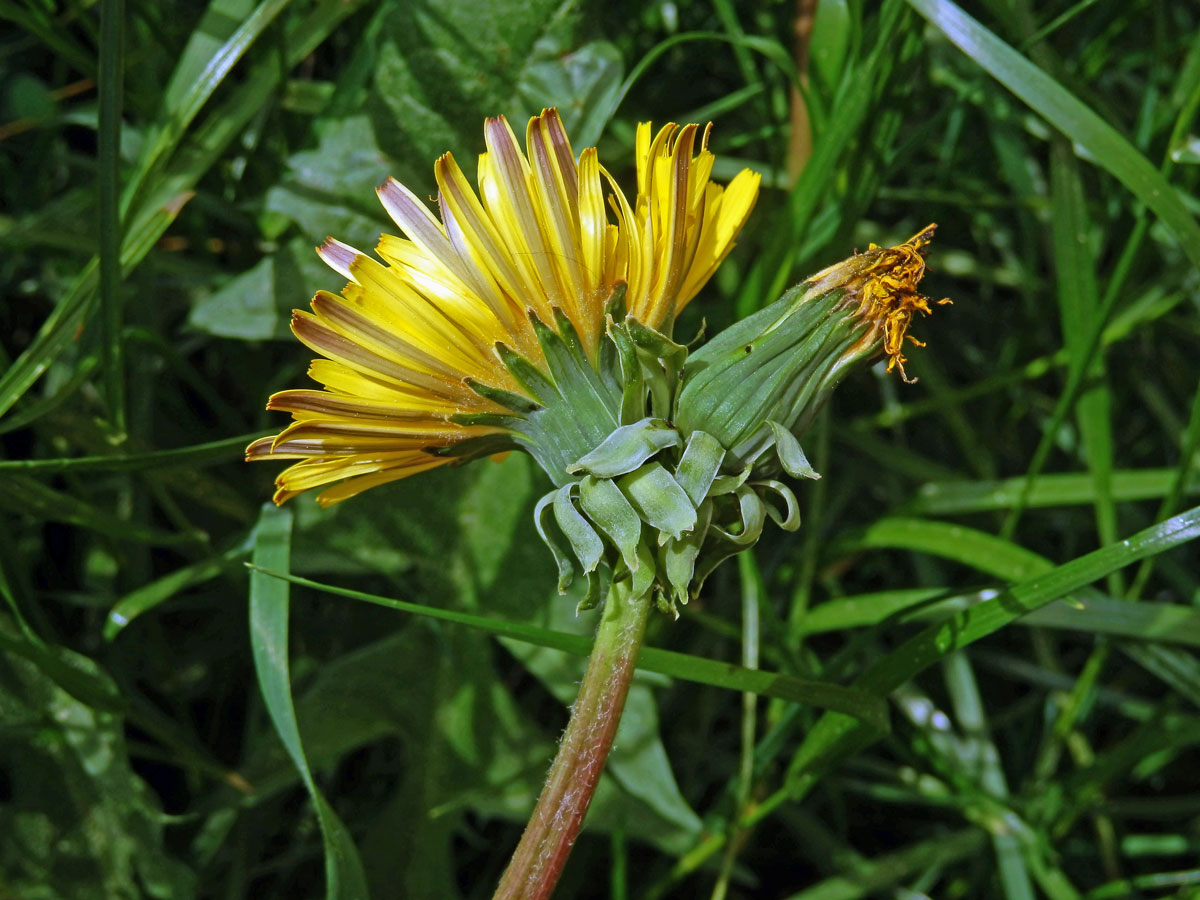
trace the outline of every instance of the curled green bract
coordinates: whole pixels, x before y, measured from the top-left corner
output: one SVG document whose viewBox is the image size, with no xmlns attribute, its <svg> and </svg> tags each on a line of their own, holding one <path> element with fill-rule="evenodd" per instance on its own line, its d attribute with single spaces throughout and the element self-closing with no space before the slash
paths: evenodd
<svg viewBox="0 0 1200 900">
<path fill-rule="evenodd" d="M 587 578 L 588 591 L 579 609 L 595 606 L 603 584 L 616 580 L 637 596 L 653 590 L 657 607 L 673 614 L 699 592 L 704 580 L 722 560 L 755 544 L 769 518 L 790 531 L 799 525 L 798 504 L 789 486 L 771 476 L 815 477 L 793 433 L 774 420 L 761 422 L 762 448 L 751 463 L 731 454 L 729 445 L 702 427 L 679 428 L 681 390 L 690 364 L 688 348 L 628 316 L 610 302 L 606 335 L 594 359 L 585 352 L 569 321 L 560 317 L 552 328 L 539 322 L 536 332 L 550 375 L 534 376 L 532 363 L 507 347 L 498 350 L 506 367 L 538 402 L 534 404 L 483 384 L 471 386 L 483 397 L 507 407 L 507 414 L 489 416 L 488 424 L 504 428 L 503 442 L 531 453 L 555 484 L 535 507 L 535 526 L 557 562 L 559 591 L 564 594 L 577 577 Z M 457 449 L 467 457 L 477 451 L 468 447 Z"/>
<path fill-rule="evenodd" d="M 597 604 L 602 584 L 618 583 L 634 597 L 653 591 L 658 608 L 677 614 L 723 560 L 756 544 L 769 521 L 790 532 L 800 526 L 799 503 L 783 479 L 819 479 L 799 440 L 837 384 L 856 366 L 882 354 L 903 374 L 901 346 L 914 312 L 928 312 L 928 300 L 916 292 L 931 228 L 898 247 L 869 249 L 827 269 L 785 293 L 777 302 L 726 329 L 694 351 L 628 314 L 620 285 L 605 304 L 605 328 L 591 352 L 568 316 L 555 313 L 552 324 L 530 315 L 538 352 L 536 360 L 500 344 L 496 354 L 522 394 L 475 380 L 466 383 L 477 395 L 508 412 L 463 415 L 462 422 L 491 426 L 491 433 L 438 452 L 468 458 L 503 449 L 523 449 L 538 461 L 555 486 L 536 506 L 535 522 L 558 567 L 560 593 L 581 575 L 589 584 L 581 609 Z"/>
</svg>

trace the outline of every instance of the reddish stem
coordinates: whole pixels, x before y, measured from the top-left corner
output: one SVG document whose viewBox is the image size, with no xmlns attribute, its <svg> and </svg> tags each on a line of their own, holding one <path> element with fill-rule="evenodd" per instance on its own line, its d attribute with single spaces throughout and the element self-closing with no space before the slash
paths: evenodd
<svg viewBox="0 0 1200 900">
<path fill-rule="evenodd" d="M 614 738 L 629 689 L 644 633 L 650 602 L 649 596 L 631 597 L 627 580 L 612 585 L 576 702 L 545 785 L 518 846 L 492 900 L 544 900 L 551 895 L 581 827 Z"/>
</svg>

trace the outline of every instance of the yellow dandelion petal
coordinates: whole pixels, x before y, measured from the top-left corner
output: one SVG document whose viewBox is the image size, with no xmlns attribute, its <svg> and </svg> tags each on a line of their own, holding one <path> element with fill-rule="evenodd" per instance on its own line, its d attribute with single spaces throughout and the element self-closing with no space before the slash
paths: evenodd
<svg viewBox="0 0 1200 900">
<path fill-rule="evenodd" d="M 319 291 L 310 311 L 294 311 L 291 330 L 319 356 L 308 373 L 323 389 L 285 390 L 271 397 L 267 408 L 292 414 L 292 425 L 247 447 L 247 458 L 295 460 L 277 477 L 277 503 L 317 487 L 321 504 L 334 503 L 375 486 L 442 465 L 521 447 L 537 454 L 520 422 L 548 402 L 586 405 L 591 424 L 565 416 L 560 436 L 548 438 L 556 454 L 570 456 L 576 443 L 595 446 L 597 422 L 612 422 L 620 397 L 610 374 L 601 378 L 599 346 L 605 338 L 604 310 L 619 284 L 626 285 L 626 308 L 645 323 L 669 331 L 676 314 L 710 277 L 745 221 L 757 192 L 758 178 L 743 172 L 724 193 L 709 182 L 714 158 L 707 148 L 709 129 L 669 124 L 653 133 L 648 122 L 638 126 L 636 140 L 637 195 L 631 204 L 590 147 L 576 157 L 557 111 L 547 109 L 528 124 L 524 150 L 504 117 L 486 119 L 475 190 L 449 153 L 435 161 L 436 209 L 390 177 L 378 190 L 380 201 L 403 235 L 381 235 L 376 259 L 331 237 L 317 252 L 347 283 L 340 293 Z M 585 397 L 572 396 L 563 353 L 583 362 Z M 888 340 L 903 339 L 903 322 L 893 322 Z M 560 342 L 552 355 L 547 340 Z"/>
</svg>

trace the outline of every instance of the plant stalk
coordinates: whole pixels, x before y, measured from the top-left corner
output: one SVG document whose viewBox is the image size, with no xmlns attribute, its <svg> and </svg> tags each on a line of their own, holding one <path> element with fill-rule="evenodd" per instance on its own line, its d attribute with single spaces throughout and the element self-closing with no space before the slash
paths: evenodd
<svg viewBox="0 0 1200 900">
<path fill-rule="evenodd" d="M 614 738 L 636 666 L 651 603 L 650 595 L 633 596 L 628 577 L 612 584 L 577 699 L 545 785 L 521 839 L 492 900 L 545 900 L 552 893 L 585 817 Z"/>
</svg>

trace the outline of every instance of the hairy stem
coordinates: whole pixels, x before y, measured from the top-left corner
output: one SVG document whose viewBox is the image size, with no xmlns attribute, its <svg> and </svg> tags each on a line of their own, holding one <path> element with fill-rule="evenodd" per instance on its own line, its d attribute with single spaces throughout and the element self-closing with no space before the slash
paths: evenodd
<svg viewBox="0 0 1200 900">
<path fill-rule="evenodd" d="M 628 578 L 612 584 L 584 677 L 565 732 L 544 787 L 520 841 L 494 895 L 494 900 L 543 900 L 551 895 L 582 824 L 612 744 L 628 692 L 642 642 L 651 600 L 649 594 L 633 597 Z"/>
</svg>

